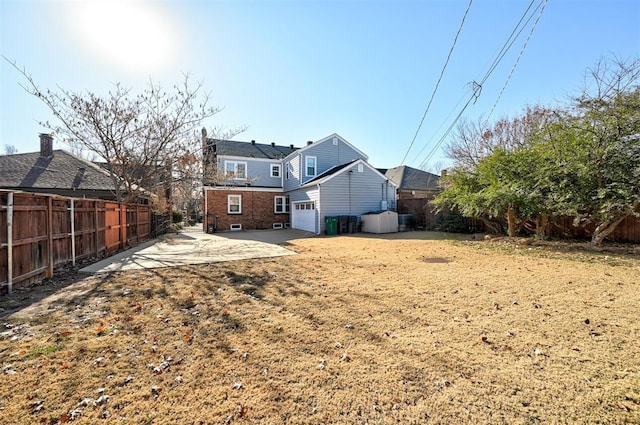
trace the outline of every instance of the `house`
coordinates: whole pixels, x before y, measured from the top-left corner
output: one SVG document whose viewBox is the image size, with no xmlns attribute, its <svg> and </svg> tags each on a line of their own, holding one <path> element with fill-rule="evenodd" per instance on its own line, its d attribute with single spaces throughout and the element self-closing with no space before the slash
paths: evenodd
<svg viewBox="0 0 640 425">
<path fill-rule="evenodd" d="M 426 228 L 434 218 L 433 207 L 428 203 L 441 191 L 440 176 L 421 170 L 406 166 L 400 166 L 386 170 L 385 175 L 397 185 L 397 210 L 400 215 L 400 220 L 406 214 L 411 216 L 411 222 L 408 227 L 422 228 Z"/>
<path fill-rule="evenodd" d="M 95 198 L 109 200 L 115 200 L 115 186 L 107 171 L 90 161 L 76 156 L 63 150 L 53 150 L 53 137 L 49 134 L 40 134 L 40 152 L 6 155 L 0 157 L 0 189 L 5 189 L 52 194 L 73 197 Z"/>
<path fill-rule="evenodd" d="M 417 199 L 432 198 L 441 191 L 440 180 L 440 176 L 421 170 L 406 166 L 400 166 L 386 170 L 385 175 L 397 185 L 397 190 L 398 200 L 403 199 Z"/>
<path fill-rule="evenodd" d="M 205 230 L 210 231 L 291 227 L 319 234 L 325 232 L 325 217 L 344 216 L 359 216 L 366 212 L 384 210 L 395 207 L 395 184 L 368 163 L 368 156 L 336 133 L 315 142 L 310 141 L 302 148 L 269 144 L 210 139 L 204 140 L 204 198 Z"/>
</svg>

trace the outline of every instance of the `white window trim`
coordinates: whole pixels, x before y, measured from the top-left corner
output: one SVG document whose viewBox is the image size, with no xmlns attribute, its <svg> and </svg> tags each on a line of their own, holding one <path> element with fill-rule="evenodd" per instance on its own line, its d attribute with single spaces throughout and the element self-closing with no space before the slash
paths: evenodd
<svg viewBox="0 0 640 425">
<path fill-rule="evenodd" d="M 224 169 L 225 177 L 228 177 L 227 171 L 228 167 L 227 168 L 228 164 L 234 164 L 233 169 L 235 170 L 233 171 L 234 175 L 229 179 L 236 180 L 247 180 L 248 170 L 247 162 L 243 161 L 227 160 L 224 161 Z M 238 164 L 242 164 L 244 165 L 245 175 L 244 177 L 237 177 L 237 168 Z"/>
<path fill-rule="evenodd" d="M 318 171 L 317 168 L 317 157 L 315 156 L 305 156 L 304 164 L 305 174 L 306 177 L 314 177 L 316 176 Z M 307 162 L 309 159 L 313 159 L 314 163 L 314 174 L 308 174 L 308 169 Z"/>
<path fill-rule="evenodd" d="M 279 214 L 285 214 L 290 212 L 290 207 L 287 196 L 275 196 L 274 199 L 274 213 Z M 283 211 L 278 211 L 278 206 L 277 201 L 278 199 L 282 199 L 283 203 L 282 202 L 283 207 Z"/>
<path fill-rule="evenodd" d="M 229 194 L 228 197 L 227 206 L 227 210 L 228 214 L 242 214 L 242 195 L 236 194 Z M 237 197 L 239 201 L 238 204 L 238 211 L 231 211 L 231 198 L 233 197 Z"/>
<path fill-rule="evenodd" d="M 282 174 L 282 168 L 281 164 L 275 163 L 271 163 L 270 166 L 270 176 L 276 178 L 280 178 Z M 278 171 L 278 176 L 274 175 L 273 171 L 274 167 L 277 167 Z"/>
</svg>

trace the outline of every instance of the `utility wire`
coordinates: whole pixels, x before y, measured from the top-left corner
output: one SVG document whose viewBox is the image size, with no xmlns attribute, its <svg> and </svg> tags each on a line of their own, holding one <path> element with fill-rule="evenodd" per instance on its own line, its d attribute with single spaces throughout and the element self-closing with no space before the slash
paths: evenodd
<svg viewBox="0 0 640 425">
<path fill-rule="evenodd" d="M 487 119 L 492 115 L 506 88 L 515 70 L 518 65 L 521 58 L 534 31 L 546 6 L 547 0 L 543 0 L 542 6 L 538 15 L 529 33 L 527 38 L 524 43 L 518 56 L 497 98 L 491 109 L 490 113 L 488 114 Z"/>
<path fill-rule="evenodd" d="M 467 102 L 444 134 L 420 164 L 420 168 L 424 167 L 435 152 L 442 144 L 464 112 L 474 99 L 477 100 L 480 95 L 483 85 L 497 67 L 516 40 L 520 35 L 526 26 L 531 20 L 537 10 L 547 2 L 547 0 L 543 0 L 533 11 L 522 27 L 521 25 L 535 1 L 536 0 L 532 0 L 527 8 L 526 8 L 514 29 L 503 45 L 500 51 L 494 60 L 492 64 L 479 83 L 475 81 L 472 82 L 473 88 L 473 92 Z M 536 22 L 538 22 L 540 14 Z"/>
<path fill-rule="evenodd" d="M 421 119 L 419 125 L 407 150 L 401 162 L 401 166 L 404 163 L 418 135 L 426 117 L 436 93 L 452 54 L 457 42 L 459 36 L 463 27 L 467 16 L 473 1 L 474 0 L 469 0 L 468 4 L 457 32 L 445 62 L 430 98 L 429 102 Z"/>
</svg>

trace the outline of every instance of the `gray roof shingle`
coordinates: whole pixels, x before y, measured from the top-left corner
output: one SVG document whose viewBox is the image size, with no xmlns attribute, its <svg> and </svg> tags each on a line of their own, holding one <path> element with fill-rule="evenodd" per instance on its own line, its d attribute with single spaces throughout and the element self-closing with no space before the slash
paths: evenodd
<svg viewBox="0 0 640 425">
<path fill-rule="evenodd" d="M 250 158 L 275 159 L 282 159 L 299 148 L 288 146 L 284 146 L 272 144 L 263 144 L 257 143 L 215 139 L 207 139 L 207 147 L 210 153 L 215 146 L 215 153 L 218 155 L 245 157 Z"/>
<path fill-rule="evenodd" d="M 400 190 L 439 190 L 440 177 L 434 174 L 410 167 L 406 166 L 400 166 L 394 168 L 388 169 L 385 174 L 388 178 L 396 184 Z"/>
<path fill-rule="evenodd" d="M 0 156 L 0 187 L 16 189 L 62 189 L 85 190 L 115 190 L 113 183 L 107 172 L 91 162 L 78 157 L 63 150 L 54 150 L 51 157 L 42 157 L 38 152 Z"/>
</svg>

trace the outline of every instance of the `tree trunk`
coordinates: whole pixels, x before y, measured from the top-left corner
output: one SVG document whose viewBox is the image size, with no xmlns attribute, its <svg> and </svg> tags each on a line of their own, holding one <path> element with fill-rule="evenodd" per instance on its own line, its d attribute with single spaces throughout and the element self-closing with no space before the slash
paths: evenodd
<svg viewBox="0 0 640 425">
<path fill-rule="evenodd" d="M 518 221 L 516 216 L 515 211 L 512 205 L 511 204 L 508 208 L 507 214 L 508 234 L 509 237 L 516 237 L 519 230 Z"/>
<path fill-rule="evenodd" d="M 503 232 L 500 225 L 491 221 L 484 217 L 476 217 L 483 223 L 485 227 L 488 232 L 495 235 L 502 234 Z"/>
<path fill-rule="evenodd" d="M 549 215 L 545 214 L 541 214 L 543 215 L 538 216 L 535 221 L 536 222 L 535 237 L 538 239 L 544 239 L 546 236 L 546 230 L 548 226 L 549 220 Z"/>
<path fill-rule="evenodd" d="M 612 220 L 605 222 L 599 224 L 594 231 L 592 235 L 591 244 L 593 246 L 599 247 L 608 235 L 609 236 L 615 229 L 628 215 L 625 214 Z"/>
</svg>

